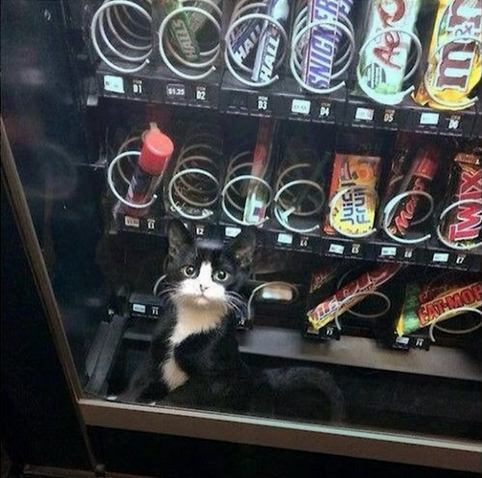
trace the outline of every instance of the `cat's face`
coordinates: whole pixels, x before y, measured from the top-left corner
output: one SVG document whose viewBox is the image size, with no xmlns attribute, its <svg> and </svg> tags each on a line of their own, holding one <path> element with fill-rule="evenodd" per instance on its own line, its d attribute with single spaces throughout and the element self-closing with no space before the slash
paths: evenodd
<svg viewBox="0 0 482 478">
<path fill-rule="evenodd" d="M 234 298 L 233 294 L 248 278 L 256 245 L 256 236 L 254 228 L 246 228 L 231 242 L 220 249 L 208 249 L 198 247 L 195 240 L 180 220 L 172 220 L 169 227 L 169 258 L 167 270 L 167 281 L 172 284 L 172 292 L 171 297 L 176 305 L 210 309 L 211 308 L 226 311 L 230 308 L 231 302 Z"/>
</svg>

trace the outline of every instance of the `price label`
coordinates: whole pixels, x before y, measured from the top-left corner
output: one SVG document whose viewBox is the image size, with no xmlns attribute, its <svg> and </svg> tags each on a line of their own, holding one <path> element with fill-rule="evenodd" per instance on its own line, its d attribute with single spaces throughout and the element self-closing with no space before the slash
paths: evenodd
<svg viewBox="0 0 482 478">
<path fill-rule="evenodd" d="M 365 121 L 373 121 L 374 115 L 374 110 L 369 108 L 361 107 L 356 108 L 355 117 L 356 120 Z"/>
<path fill-rule="evenodd" d="M 329 247 L 329 252 L 331 253 L 338 254 L 342 255 L 344 252 L 344 246 L 339 244 L 335 244 L 331 243 Z"/>
<path fill-rule="evenodd" d="M 277 242 L 281 244 L 290 245 L 291 245 L 293 241 L 293 237 L 292 234 L 284 233 L 279 233 L 277 238 Z"/>
<path fill-rule="evenodd" d="M 186 90 L 185 91 L 185 86 L 182 84 L 169 84 L 167 85 L 166 86 L 166 96 L 170 98 L 185 98 Z"/>
<path fill-rule="evenodd" d="M 232 238 L 237 236 L 241 231 L 241 229 L 237 227 L 229 226 L 225 228 L 225 235 L 226 237 L 230 237 Z"/>
<path fill-rule="evenodd" d="M 385 257 L 395 257 L 397 254 L 397 248 L 392 246 L 385 246 L 381 248 L 380 256 Z"/>
<path fill-rule="evenodd" d="M 429 126 L 436 126 L 438 125 L 440 116 L 439 113 L 433 112 L 425 112 L 420 115 L 420 125 Z"/>
<path fill-rule="evenodd" d="M 205 86 L 198 85 L 195 89 L 195 97 L 196 101 L 206 102 L 208 98 L 207 97 L 207 89 Z"/>
<path fill-rule="evenodd" d="M 296 98 L 292 100 L 291 108 L 291 112 L 297 114 L 309 115 L 311 110 L 311 101 L 302 99 L 296 99 Z"/>
<path fill-rule="evenodd" d="M 146 311 L 146 306 L 143 304 L 139 304 L 135 303 L 132 305 L 132 309 L 135 313 L 136 312 L 144 314 Z"/>
<path fill-rule="evenodd" d="M 139 218 L 136 218 L 129 216 L 126 215 L 124 218 L 124 222 L 125 226 L 130 227 L 140 228 L 140 222 Z"/>
<path fill-rule="evenodd" d="M 435 262 L 440 263 L 444 263 L 448 262 L 449 257 L 449 253 L 446 253 L 438 252 L 433 254 L 432 261 Z"/>
<path fill-rule="evenodd" d="M 125 93 L 124 85 L 124 81 L 122 77 L 110 75 L 105 75 L 104 78 L 104 90 L 107 91 L 117 93 Z"/>
</svg>

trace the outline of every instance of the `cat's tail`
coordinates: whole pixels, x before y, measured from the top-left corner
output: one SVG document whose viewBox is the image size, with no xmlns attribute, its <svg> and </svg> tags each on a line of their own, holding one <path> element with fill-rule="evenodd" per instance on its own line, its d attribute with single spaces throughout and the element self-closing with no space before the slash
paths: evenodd
<svg viewBox="0 0 482 478">
<path fill-rule="evenodd" d="M 288 413 L 298 417 L 327 419 L 334 421 L 342 421 L 345 416 L 345 410 L 343 393 L 330 373 L 314 367 L 288 367 L 268 369 L 264 370 L 265 379 L 273 393 L 275 401 L 275 410 L 284 414 Z"/>
</svg>

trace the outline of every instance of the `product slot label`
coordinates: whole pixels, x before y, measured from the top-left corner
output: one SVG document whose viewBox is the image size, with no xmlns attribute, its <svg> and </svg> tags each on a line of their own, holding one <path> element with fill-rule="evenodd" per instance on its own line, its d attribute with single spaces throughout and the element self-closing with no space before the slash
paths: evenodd
<svg viewBox="0 0 482 478">
<path fill-rule="evenodd" d="M 307 236 L 301 236 L 300 238 L 299 236 L 298 247 L 302 248 L 306 248 L 310 247 L 311 243 L 310 238 Z"/>
<path fill-rule="evenodd" d="M 208 97 L 207 88 L 204 86 L 199 85 L 195 87 L 195 100 L 201 102 L 208 102 Z"/>
<path fill-rule="evenodd" d="M 271 109 L 270 107 L 270 103 L 269 98 L 268 96 L 261 95 L 257 97 L 256 105 L 258 111 L 267 111 Z"/>
<path fill-rule="evenodd" d="M 132 93 L 136 96 L 145 96 L 147 92 L 146 91 L 145 86 L 142 79 L 133 79 L 132 82 Z"/>
</svg>

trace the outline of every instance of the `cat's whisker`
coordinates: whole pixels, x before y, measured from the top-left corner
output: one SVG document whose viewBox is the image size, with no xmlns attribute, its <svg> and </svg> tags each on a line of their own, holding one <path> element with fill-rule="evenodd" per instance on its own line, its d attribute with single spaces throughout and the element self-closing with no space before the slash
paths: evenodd
<svg viewBox="0 0 482 478">
<path fill-rule="evenodd" d="M 230 310 L 236 313 L 240 316 L 245 315 L 246 311 L 246 301 L 241 295 L 234 292 L 229 292 L 227 295 L 227 305 Z"/>
<path fill-rule="evenodd" d="M 232 291 L 228 291 L 227 294 L 227 296 L 230 302 L 235 303 L 233 304 L 243 305 L 246 303 L 246 299 L 240 294 L 236 292 Z"/>
<path fill-rule="evenodd" d="M 176 285 L 174 284 L 168 284 L 170 285 L 165 285 L 158 291 L 156 295 L 158 296 L 162 296 L 167 295 L 173 293 L 176 289 Z"/>
</svg>

